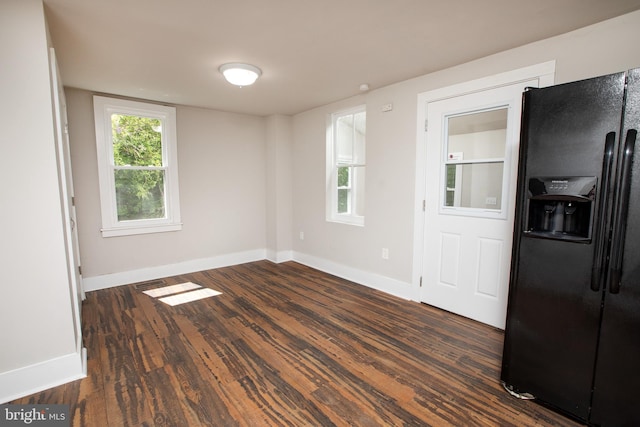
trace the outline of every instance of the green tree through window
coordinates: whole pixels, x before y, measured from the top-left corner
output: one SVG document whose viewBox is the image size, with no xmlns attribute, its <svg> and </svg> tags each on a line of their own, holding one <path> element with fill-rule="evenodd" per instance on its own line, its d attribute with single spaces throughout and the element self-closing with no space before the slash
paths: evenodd
<svg viewBox="0 0 640 427">
<path fill-rule="evenodd" d="M 349 201 L 348 203 L 350 181 L 349 177 L 350 167 L 338 167 L 338 206 L 337 213 L 347 213 L 349 208 Z"/>
<path fill-rule="evenodd" d="M 162 123 L 160 119 L 128 115 L 115 114 L 111 115 L 115 183 L 118 221 L 160 218 L 165 217 L 165 171 L 163 167 L 162 132 Z"/>
</svg>

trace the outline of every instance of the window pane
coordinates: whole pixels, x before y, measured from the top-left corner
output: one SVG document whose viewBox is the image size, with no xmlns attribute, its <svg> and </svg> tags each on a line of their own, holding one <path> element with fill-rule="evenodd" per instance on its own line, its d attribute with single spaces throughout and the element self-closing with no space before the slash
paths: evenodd
<svg viewBox="0 0 640 427">
<path fill-rule="evenodd" d="M 126 169 L 124 170 L 115 170 L 115 185 L 117 205 L 117 213 L 118 221 L 125 221 L 132 220 L 165 218 L 164 181 L 164 170 L 134 170 Z"/>
<path fill-rule="evenodd" d="M 508 108 L 499 109 L 450 117 L 447 120 L 447 130 L 448 134 L 447 147 L 447 160 L 468 160 L 498 158 L 505 158 L 507 120 Z"/>
<path fill-rule="evenodd" d="M 162 166 L 163 162 L 162 153 L 161 120 L 152 118 L 127 115 L 114 114 L 111 116 L 112 126 L 112 136 L 114 163 L 117 166 Z"/>
<path fill-rule="evenodd" d="M 336 161 L 340 163 L 349 163 L 353 162 L 353 145 L 354 143 L 353 138 L 354 134 L 353 130 L 354 124 L 354 115 L 346 115 L 339 117 L 336 121 L 336 128 L 335 130 L 336 134 L 335 139 L 336 137 Z"/>
<path fill-rule="evenodd" d="M 338 192 L 338 207 L 337 212 L 340 213 L 348 213 L 349 211 L 349 190 L 347 189 L 339 189 Z"/>
<path fill-rule="evenodd" d="M 349 167 L 339 167 L 338 170 L 338 175 L 337 186 L 340 187 L 348 187 L 350 182 L 349 177 Z"/>
<path fill-rule="evenodd" d="M 331 124 L 331 130 L 327 134 L 327 178 L 331 183 L 326 199 L 327 207 L 327 220 L 349 224 L 364 225 L 364 216 L 365 180 L 364 176 L 365 162 L 366 113 L 363 105 L 352 109 L 334 113 L 330 116 Z"/>
<path fill-rule="evenodd" d="M 494 163 L 481 163 L 457 165 L 447 165 L 447 179 L 451 173 L 456 181 L 452 187 L 446 182 L 445 195 L 445 206 L 451 206 L 471 208 L 492 209 L 501 210 L 502 187 L 504 162 L 496 162 Z"/>
<path fill-rule="evenodd" d="M 365 164 L 365 146 L 366 124 L 366 112 L 361 112 L 354 115 L 354 136 L 353 163 L 360 164 Z"/>
</svg>

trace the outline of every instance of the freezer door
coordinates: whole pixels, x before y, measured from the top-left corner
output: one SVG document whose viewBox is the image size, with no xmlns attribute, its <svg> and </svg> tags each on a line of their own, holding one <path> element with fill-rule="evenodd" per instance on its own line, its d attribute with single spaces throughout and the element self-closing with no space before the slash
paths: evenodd
<svg viewBox="0 0 640 427">
<path fill-rule="evenodd" d="M 619 186 L 616 193 L 621 197 L 619 207 L 627 212 L 626 222 L 620 221 L 619 228 L 623 234 L 612 241 L 612 245 L 621 245 L 621 275 L 616 272 L 616 260 L 612 249 L 612 267 L 605 299 L 591 415 L 590 421 L 593 425 L 640 426 L 640 394 L 638 390 L 640 383 L 640 193 L 640 160 L 637 146 L 638 142 L 637 131 L 640 126 L 640 69 L 629 71 L 627 83 L 627 93 L 620 156 L 620 173 L 624 174 L 622 167 L 625 161 L 630 168 L 628 176 L 621 176 L 621 180 L 629 179 L 629 189 Z"/>
<path fill-rule="evenodd" d="M 597 205 L 594 210 L 594 233 L 599 234 L 603 214 L 600 208 L 606 189 L 601 188 L 605 145 L 612 141 L 611 133 L 619 134 L 624 92 L 624 72 L 613 75 L 541 89 L 535 89 L 525 94 L 525 111 L 523 117 L 518 195 L 509 301 L 503 358 L 502 381 L 518 393 L 530 393 L 539 401 L 584 421 L 588 420 L 601 314 L 602 288 L 592 289 L 592 270 L 594 263 L 596 241 L 582 242 L 542 239 L 529 233 L 523 220 L 527 207 L 527 183 L 530 178 L 542 176 L 593 176 L 598 178 L 595 198 Z"/>
</svg>

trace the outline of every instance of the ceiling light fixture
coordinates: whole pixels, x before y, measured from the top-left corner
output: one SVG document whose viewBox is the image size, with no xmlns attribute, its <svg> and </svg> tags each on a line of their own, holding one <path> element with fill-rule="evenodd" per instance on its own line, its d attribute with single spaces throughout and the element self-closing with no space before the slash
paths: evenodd
<svg viewBox="0 0 640 427">
<path fill-rule="evenodd" d="M 257 67 L 249 64 L 237 63 L 228 63 L 220 66 L 219 70 L 228 82 L 232 84 L 240 87 L 252 85 L 263 72 Z"/>
</svg>

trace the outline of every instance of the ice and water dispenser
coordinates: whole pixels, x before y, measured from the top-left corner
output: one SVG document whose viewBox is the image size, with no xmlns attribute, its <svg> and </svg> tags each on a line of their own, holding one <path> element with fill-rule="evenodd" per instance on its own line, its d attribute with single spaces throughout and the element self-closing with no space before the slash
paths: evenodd
<svg viewBox="0 0 640 427">
<path fill-rule="evenodd" d="M 535 177 L 528 180 L 528 209 L 525 221 L 525 236 L 581 242 L 589 242 L 591 238 L 593 214 L 595 205 L 596 177 Z"/>
</svg>

